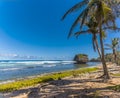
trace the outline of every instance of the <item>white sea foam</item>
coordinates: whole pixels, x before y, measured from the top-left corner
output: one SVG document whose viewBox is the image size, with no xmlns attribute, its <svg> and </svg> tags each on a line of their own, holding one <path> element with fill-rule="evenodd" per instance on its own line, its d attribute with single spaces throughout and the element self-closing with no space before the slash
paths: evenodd
<svg viewBox="0 0 120 98">
<path fill-rule="evenodd" d="M 47 65 L 42 65 L 42 67 L 53 67 L 57 65 L 54 64 L 51 64 Z"/>
<path fill-rule="evenodd" d="M 2 61 L 4 62 L 0 62 L 0 64 L 14 64 L 12 65 L 17 64 L 24 64 L 29 65 L 34 64 L 38 65 L 47 64 L 70 64 L 75 62 L 73 61 L 12 61 L 6 62 Z"/>
<path fill-rule="evenodd" d="M 32 65 L 30 64 L 34 65 L 32 64 L 38 64 L 36 65 L 40 64 L 38 65 L 43 64 L 45 63 L 42 61 L 24 61 L 22 62 L 14 62 L 17 64 L 21 64 Z"/>
<path fill-rule="evenodd" d="M 53 67 L 59 65 L 63 65 L 76 63 L 73 61 L 1 61 L 0 64 L 0 71 L 11 71 L 23 69 L 27 68 L 25 69 L 29 68 L 33 68 L 37 66 L 48 67 Z"/>
<path fill-rule="evenodd" d="M 10 71 L 23 69 L 24 68 L 3 68 L 5 69 L 0 69 L 0 71 Z"/>
<path fill-rule="evenodd" d="M 62 64 L 72 64 L 76 62 L 77 61 L 61 61 Z"/>
<path fill-rule="evenodd" d="M 0 83 L 0 84 L 4 84 L 14 82 L 16 80 L 9 80 L 1 82 Z"/>
</svg>

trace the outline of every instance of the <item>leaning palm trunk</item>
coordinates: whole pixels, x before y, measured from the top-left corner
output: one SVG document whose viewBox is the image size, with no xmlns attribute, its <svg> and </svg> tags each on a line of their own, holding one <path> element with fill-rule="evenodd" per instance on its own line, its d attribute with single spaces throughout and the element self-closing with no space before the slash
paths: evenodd
<svg viewBox="0 0 120 98">
<path fill-rule="evenodd" d="M 103 39 L 102 30 L 100 25 L 99 29 L 100 27 L 100 39 L 101 51 L 101 60 L 103 67 L 104 74 L 103 75 L 104 79 L 110 79 L 109 72 L 108 74 L 108 69 L 106 63 L 104 54 L 104 50 Z"/>
<path fill-rule="evenodd" d="M 97 39 L 95 38 L 96 49 L 97 49 L 100 59 L 101 59 L 101 53 L 99 48 Z"/>
</svg>

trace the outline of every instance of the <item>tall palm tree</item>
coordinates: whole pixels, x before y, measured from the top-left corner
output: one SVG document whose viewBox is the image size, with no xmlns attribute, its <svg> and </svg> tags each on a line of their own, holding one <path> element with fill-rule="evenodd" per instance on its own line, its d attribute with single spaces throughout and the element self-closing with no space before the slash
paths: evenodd
<svg viewBox="0 0 120 98">
<path fill-rule="evenodd" d="M 117 0 L 83 0 L 77 4 L 70 9 L 66 12 L 62 19 L 64 19 L 67 15 L 80 9 L 80 10 L 82 9 L 81 13 L 79 15 L 73 24 L 70 30 L 68 37 L 70 37 L 71 36 L 74 29 L 78 24 L 79 22 L 80 24 L 80 32 L 81 30 L 84 25 L 90 18 L 94 16 L 95 19 L 98 25 L 98 27 L 97 25 L 100 40 L 101 52 L 101 59 L 103 66 L 104 76 L 103 74 L 104 79 L 108 79 L 110 78 L 108 72 L 108 71 L 105 60 L 104 53 L 103 36 L 103 27 L 106 28 L 111 28 L 112 26 L 112 29 L 116 29 L 115 20 L 115 19 L 118 15 L 119 17 L 120 11 L 116 8 L 119 7 L 119 1 Z"/>
<path fill-rule="evenodd" d="M 79 35 L 89 33 L 87 34 L 92 34 L 92 42 L 94 51 L 98 50 L 96 51 L 98 52 L 100 59 L 101 57 L 101 53 L 97 39 L 98 29 L 97 31 L 97 26 L 98 24 L 94 21 L 94 17 L 91 17 L 91 18 L 88 23 L 85 24 L 85 25 L 87 28 L 87 30 L 82 30 L 75 33 L 73 34 L 78 38 Z"/>
<path fill-rule="evenodd" d="M 112 49 L 114 57 L 114 60 L 117 64 L 117 50 L 119 46 L 119 38 L 115 38 L 113 39 L 112 40 L 112 44 L 104 44 L 108 47 L 105 49 Z"/>
</svg>

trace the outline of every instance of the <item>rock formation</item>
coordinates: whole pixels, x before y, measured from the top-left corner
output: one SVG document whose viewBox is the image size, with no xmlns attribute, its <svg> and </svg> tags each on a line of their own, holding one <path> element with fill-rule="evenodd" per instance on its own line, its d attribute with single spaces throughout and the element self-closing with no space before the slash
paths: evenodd
<svg viewBox="0 0 120 98">
<path fill-rule="evenodd" d="M 88 62 L 88 55 L 84 54 L 77 54 L 76 56 L 75 54 L 74 61 L 76 61 L 77 64 L 84 64 Z"/>
</svg>

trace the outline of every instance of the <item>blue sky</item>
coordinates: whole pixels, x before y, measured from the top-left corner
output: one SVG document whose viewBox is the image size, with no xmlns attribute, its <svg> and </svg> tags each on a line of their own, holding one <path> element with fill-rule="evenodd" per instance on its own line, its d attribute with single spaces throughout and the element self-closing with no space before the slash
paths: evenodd
<svg viewBox="0 0 120 98">
<path fill-rule="evenodd" d="M 76 15 L 72 14 L 69 16 L 63 21 L 60 20 L 63 15 L 69 8 L 81 0 L 0 0 L 0 51 L 1 59 L 3 59 L 7 57 L 7 56 L 11 57 L 12 56 L 17 57 L 22 56 L 26 58 L 28 56 L 32 56 L 31 59 L 34 55 L 35 57 L 37 56 L 43 59 L 55 59 L 64 58 L 69 59 L 73 58 L 75 54 L 80 53 L 84 53 L 88 54 L 90 58 L 95 57 L 97 57 L 97 53 L 94 52 L 92 48 L 91 39 L 91 35 L 82 35 L 77 39 L 73 37 L 68 40 L 67 37 L 69 30 L 70 27 L 74 20 Z M 113 37 L 114 35 L 108 35 L 109 39 Z M 117 37 L 119 35 L 117 34 L 116 34 Z"/>
</svg>

